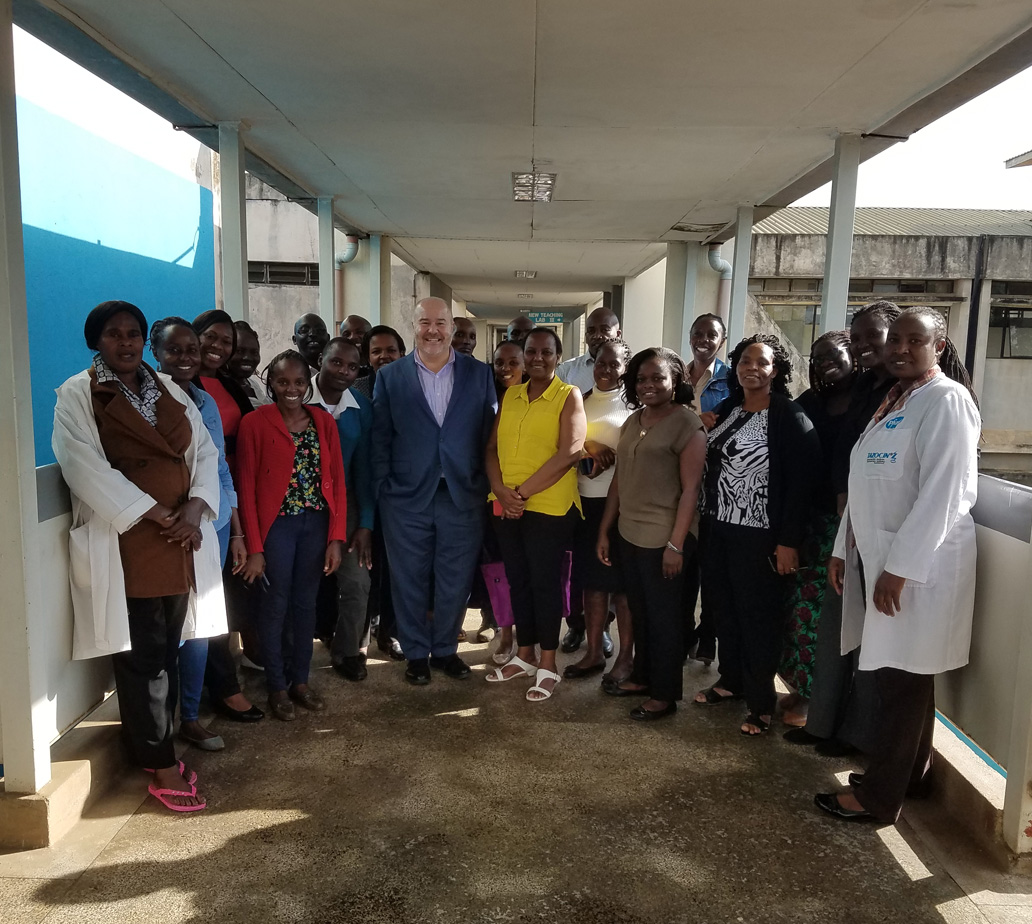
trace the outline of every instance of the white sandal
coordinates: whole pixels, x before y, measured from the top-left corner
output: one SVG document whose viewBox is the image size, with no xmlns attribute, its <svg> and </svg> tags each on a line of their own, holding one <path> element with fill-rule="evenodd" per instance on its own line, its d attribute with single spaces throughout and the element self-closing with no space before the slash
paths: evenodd
<svg viewBox="0 0 1032 924">
<path fill-rule="evenodd" d="M 517 656 L 513 656 L 503 667 L 496 668 L 492 673 L 487 675 L 485 679 L 490 683 L 499 683 L 525 677 L 535 677 L 537 669 L 536 665 L 531 664 L 523 660 Z M 521 669 L 519 672 L 507 675 L 502 672 L 510 665 L 515 665 Z"/>
<path fill-rule="evenodd" d="M 552 696 L 555 688 L 561 681 L 561 675 L 543 668 L 538 668 L 535 677 L 535 683 L 527 692 L 526 697 L 528 701 L 535 702 L 540 702 L 546 700 Z M 541 682 L 550 679 L 554 681 L 552 689 L 545 689 L 540 686 Z M 533 693 L 544 694 L 539 696 L 532 696 Z"/>
</svg>

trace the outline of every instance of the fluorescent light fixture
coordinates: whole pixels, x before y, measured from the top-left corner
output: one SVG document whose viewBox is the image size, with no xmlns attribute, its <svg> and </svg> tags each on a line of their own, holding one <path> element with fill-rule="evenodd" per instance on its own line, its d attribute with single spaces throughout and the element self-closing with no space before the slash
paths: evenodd
<svg viewBox="0 0 1032 924">
<path fill-rule="evenodd" d="M 529 293 L 517 293 L 516 297 L 520 299 L 532 299 L 534 294 Z"/>
<path fill-rule="evenodd" d="M 533 279 L 537 276 L 537 271 L 529 270 L 516 270 L 514 273 L 514 277 L 518 279 Z"/>
<path fill-rule="evenodd" d="M 556 173 L 543 173 L 529 172 L 527 173 L 513 173 L 512 176 L 514 201 L 550 202 L 552 198 L 557 177 Z"/>
</svg>

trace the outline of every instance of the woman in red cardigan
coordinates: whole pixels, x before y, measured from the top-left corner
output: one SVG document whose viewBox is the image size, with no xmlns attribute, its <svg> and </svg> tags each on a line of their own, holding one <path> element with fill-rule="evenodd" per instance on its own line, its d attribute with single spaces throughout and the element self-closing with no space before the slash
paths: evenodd
<svg viewBox="0 0 1032 924">
<path fill-rule="evenodd" d="M 310 368 L 301 355 L 290 349 L 274 357 L 267 370 L 268 389 L 275 404 L 264 405 L 242 419 L 238 436 L 237 461 L 239 511 L 249 555 L 242 575 L 250 582 L 260 578 L 264 589 L 258 605 L 258 627 L 270 704 L 275 715 L 286 722 L 295 719 L 294 702 L 315 712 L 326 708 L 323 699 L 307 686 L 316 620 L 316 597 L 321 576 L 335 572 L 339 565 L 346 533 L 346 488 L 337 424 L 326 411 L 304 405 L 312 393 Z"/>
</svg>

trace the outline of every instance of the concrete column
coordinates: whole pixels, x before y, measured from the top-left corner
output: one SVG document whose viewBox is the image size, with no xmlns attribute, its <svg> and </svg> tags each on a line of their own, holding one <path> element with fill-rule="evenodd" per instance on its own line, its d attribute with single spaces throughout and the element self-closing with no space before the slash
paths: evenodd
<svg viewBox="0 0 1032 924">
<path fill-rule="evenodd" d="M 729 352 L 744 338 L 751 253 L 751 239 L 753 219 L 753 206 L 740 206 L 737 211 L 735 229 L 729 316 L 727 320 Z"/>
<path fill-rule="evenodd" d="M 368 271 L 369 275 L 367 316 L 372 324 L 389 323 L 381 319 L 390 318 L 391 297 L 390 237 L 382 235 L 371 235 L 368 242 L 369 248 Z"/>
<path fill-rule="evenodd" d="M 686 282 L 689 261 L 688 246 L 685 242 L 668 242 L 667 249 L 665 271 L 662 335 L 662 345 L 672 350 L 679 351 L 685 308 Z"/>
<path fill-rule="evenodd" d="M 336 335 L 334 286 L 335 282 L 335 243 L 333 205 L 333 197 L 320 197 L 317 201 L 319 270 L 319 313 L 332 337 Z"/>
<path fill-rule="evenodd" d="M 855 209 L 857 177 L 859 164 L 861 137 L 855 134 L 842 134 L 836 139 L 831 200 L 821 307 L 820 334 L 845 328 Z"/>
<path fill-rule="evenodd" d="M 950 304 L 948 327 L 948 335 L 957 348 L 961 355 L 962 361 L 966 360 L 966 349 L 970 311 L 973 279 L 961 279 L 955 281 L 953 294 L 963 296 L 963 301 Z"/>
<path fill-rule="evenodd" d="M 235 319 L 249 320 L 246 224 L 245 167 L 245 147 L 241 134 L 241 125 L 237 122 L 224 122 L 219 124 L 219 173 L 218 196 L 221 225 L 221 266 L 224 309 Z"/>
<path fill-rule="evenodd" d="M 11 1 L 0 0 L 0 472 L 5 473 L 0 482 L 0 585 L 3 589 L 4 616 L 0 621 L 0 700 L 3 704 L 2 738 L 5 788 L 8 793 L 36 793 L 49 781 L 51 776 L 50 749 L 41 712 L 47 703 L 46 662 L 52 640 L 42 637 L 45 620 L 35 613 L 41 587 L 37 549 L 38 516 L 36 500 L 34 444 L 15 99 Z"/>
<path fill-rule="evenodd" d="M 992 297 L 991 289 L 992 279 L 984 279 L 982 284 L 979 305 L 978 327 L 975 344 L 975 354 L 973 358 L 972 375 L 972 385 L 977 395 L 983 391 L 986 366 L 986 356 Z"/>
</svg>

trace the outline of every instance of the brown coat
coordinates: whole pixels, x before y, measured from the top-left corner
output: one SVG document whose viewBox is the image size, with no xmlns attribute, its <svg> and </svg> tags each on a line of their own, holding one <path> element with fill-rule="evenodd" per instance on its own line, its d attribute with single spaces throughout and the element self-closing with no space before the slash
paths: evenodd
<svg viewBox="0 0 1032 924">
<path fill-rule="evenodd" d="M 105 455 L 110 465 L 157 502 L 174 509 L 189 499 L 191 475 L 184 457 L 191 440 L 191 426 L 182 404 L 170 395 L 155 375 L 161 395 L 156 405 L 157 427 L 152 427 L 131 404 L 115 383 L 100 384 L 91 370 L 91 395 L 98 430 Z M 193 553 L 159 535 L 162 527 L 148 519 L 143 519 L 118 537 L 127 597 L 156 597 L 188 593 L 194 586 Z"/>
</svg>

